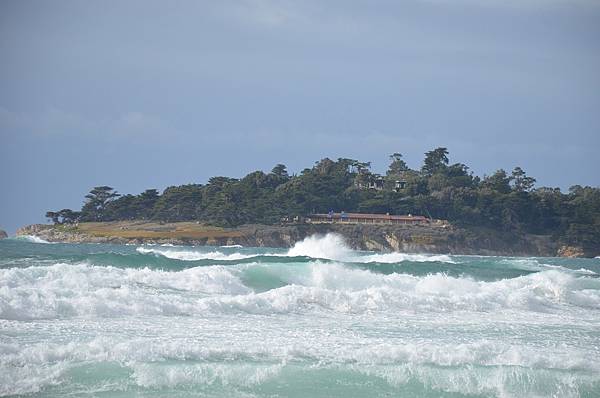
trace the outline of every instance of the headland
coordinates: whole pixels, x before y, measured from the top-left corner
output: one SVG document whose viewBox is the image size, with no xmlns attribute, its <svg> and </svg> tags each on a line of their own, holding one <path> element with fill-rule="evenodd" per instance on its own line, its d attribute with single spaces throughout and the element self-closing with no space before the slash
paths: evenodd
<svg viewBox="0 0 600 398">
<path fill-rule="evenodd" d="M 56 225 L 36 224 L 23 227 L 17 231 L 17 235 L 32 235 L 51 242 L 80 243 L 205 245 L 217 246 L 228 245 L 236 245 L 260 247 L 290 247 L 310 235 L 333 233 L 340 234 L 352 248 L 360 250 L 393 251 L 416 253 L 438 253 L 478 255 L 594 257 L 593 253 L 587 253 L 577 247 L 560 246 L 548 235 L 516 234 L 504 234 L 495 230 L 483 228 L 469 228 L 457 227 L 448 223 L 436 223 L 405 225 L 374 225 L 354 223 L 293 223 L 278 225 L 266 225 L 252 224 L 231 228 L 217 227 L 195 222 L 153 222 L 141 220 L 137 221 L 85 222 L 69 225 Z"/>
</svg>

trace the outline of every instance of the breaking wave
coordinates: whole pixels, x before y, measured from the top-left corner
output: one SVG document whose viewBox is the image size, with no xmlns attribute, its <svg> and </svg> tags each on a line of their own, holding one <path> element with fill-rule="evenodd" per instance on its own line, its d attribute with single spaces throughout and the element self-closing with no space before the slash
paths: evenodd
<svg viewBox="0 0 600 398">
<path fill-rule="evenodd" d="M 600 309 L 600 280 L 576 276 L 553 270 L 492 282 L 487 282 L 438 274 L 419 276 L 395 273 L 386 275 L 333 263 L 316 262 L 280 265 L 254 263 L 237 266 L 211 266 L 190 268 L 175 272 L 148 269 L 124 269 L 83 264 L 56 264 L 52 266 L 0 270 L 0 319 L 45 319 L 86 316 L 116 317 L 126 315 L 180 315 L 233 313 L 268 314 L 294 313 L 318 310 L 345 313 L 359 313 L 388 310 L 441 312 L 456 311 L 494 311 L 506 309 L 545 312 L 552 311 L 561 306 Z"/>
<path fill-rule="evenodd" d="M 124 246 L 108 245 L 35 245 L 13 240 L 0 244 L 0 396 L 26 394 L 39 396 L 124 395 L 276 396 L 280 395 L 313 396 L 477 396 L 494 397 L 549 396 L 564 397 L 597 396 L 600 389 L 600 366 L 598 362 L 600 315 L 600 263 L 594 259 L 518 258 L 363 252 L 351 250 L 338 235 L 311 236 L 288 250 L 235 247 L 188 247 L 165 245 Z"/>
<path fill-rule="evenodd" d="M 331 233 L 326 235 L 316 235 L 310 236 L 297 243 L 286 252 L 274 252 L 259 254 L 246 254 L 238 252 L 228 253 L 217 250 L 209 251 L 199 248 L 170 247 L 163 245 L 159 247 L 143 246 L 136 249 L 138 253 L 159 255 L 168 258 L 186 261 L 213 260 L 226 261 L 233 261 L 259 257 L 306 257 L 314 259 L 330 260 L 351 263 L 388 263 L 413 262 L 440 262 L 452 264 L 456 262 L 447 255 L 409 254 L 396 252 L 386 253 L 359 252 L 351 249 L 340 235 Z M 240 244 L 219 247 L 225 249 L 238 249 L 243 248 Z"/>
<path fill-rule="evenodd" d="M 589 269 L 584 268 L 574 269 L 568 268 L 563 266 L 544 263 L 537 259 L 533 258 L 522 258 L 518 259 L 514 258 L 510 258 L 499 261 L 505 266 L 528 271 L 536 272 L 548 270 L 557 270 L 563 272 L 579 274 L 586 275 L 597 275 L 597 273 Z"/>
<path fill-rule="evenodd" d="M 22 235 L 15 238 L 15 239 L 27 241 L 32 243 L 47 244 L 51 244 L 56 242 L 50 242 L 34 235 Z"/>
<path fill-rule="evenodd" d="M 139 247 L 135 250 L 142 254 L 151 254 L 160 255 L 168 258 L 187 261 L 210 260 L 235 261 L 255 257 L 259 255 L 246 255 L 239 253 L 226 254 L 222 252 L 218 251 L 205 252 L 192 249 L 175 249 Z"/>
<path fill-rule="evenodd" d="M 583 373 L 579 376 L 566 375 L 564 371 L 598 371 L 597 361 L 587 352 L 580 350 L 571 351 L 568 355 L 554 350 L 540 351 L 521 346 L 510 346 L 497 341 L 486 342 L 433 344 L 411 343 L 400 346 L 377 342 L 361 348 L 342 346 L 332 346 L 325 343 L 296 341 L 292 343 L 283 341 L 270 342 L 262 341 L 236 343 L 217 349 L 208 347 L 196 340 L 136 338 L 127 340 L 104 337 L 84 341 L 65 343 L 37 343 L 25 348 L 10 344 L 0 344 L 0 353 L 4 359 L 0 367 L 0 394 L 20 394 L 38 391 L 41 386 L 56 384 L 69 369 L 84 363 L 111 364 L 126 377 L 128 368 L 133 372 L 128 382 L 140 387 L 176 387 L 181 385 L 256 386 L 280 376 L 299 376 L 305 372 L 330 370 L 345 378 L 356 372 L 381 379 L 393 386 L 405 385 L 407 380 L 414 379 L 436 386 L 438 390 L 477 394 L 503 391 L 507 383 L 516 383 L 522 378 L 539 384 L 535 389 L 563 390 L 562 396 L 578 396 L 575 382 L 591 384 L 592 378 Z"/>
<path fill-rule="evenodd" d="M 397 263 L 406 261 L 419 262 L 438 262 L 455 263 L 449 256 L 445 255 L 409 254 L 395 252 L 379 254 L 363 253 L 352 250 L 346 243 L 343 237 L 338 234 L 330 233 L 325 235 L 316 235 L 310 236 L 297 243 L 287 252 L 286 256 L 305 256 L 317 259 L 326 259 L 345 262 L 349 262 L 370 263 L 374 262 L 383 263 Z"/>
</svg>

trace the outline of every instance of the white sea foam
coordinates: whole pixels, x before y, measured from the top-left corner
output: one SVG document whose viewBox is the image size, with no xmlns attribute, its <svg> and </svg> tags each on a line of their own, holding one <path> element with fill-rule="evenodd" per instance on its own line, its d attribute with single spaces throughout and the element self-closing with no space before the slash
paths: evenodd
<svg viewBox="0 0 600 398">
<path fill-rule="evenodd" d="M 160 255 L 168 258 L 188 261 L 207 260 L 222 260 L 233 261 L 256 257 L 263 255 L 291 257 L 304 256 L 316 259 L 325 259 L 344 262 L 371 263 L 375 262 L 384 263 L 399 263 L 407 261 L 414 262 L 436 262 L 455 263 L 449 255 L 410 254 L 400 253 L 383 253 L 357 252 L 348 247 L 342 235 L 331 233 L 326 235 L 312 235 L 297 243 L 284 254 L 272 253 L 261 254 L 225 253 L 217 250 L 213 251 L 207 251 L 196 248 L 185 248 L 178 246 L 176 250 L 164 244 L 159 248 L 146 246 L 136 248 L 139 253 Z M 242 245 L 228 245 L 220 248 L 242 248 Z"/>
<path fill-rule="evenodd" d="M 506 398 L 512 398 L 531 397 L 536 398 L 549 397 L 576 398 L 587 395 L 581 391 L 594 390 L 598 378 L 589 374 L 564 373 L 553 369 L 534 369 L 514 366 L 474 367 L 466 366 L 458 368 L 450 368 L 433 366 L 406 364 L 391 366 L 355 366 L 356 371 L 370 377 L 379 377 L 395 387 L 401 388 L 416 380 L 428 391 L 434 391 L 437 396 L 444 396 L 448 393 L 455 394 L 459 396 L 484 396 Z"/>
<path fill-rule="evenodd" d="M 346 270 L 329 265 L 315 267 L 312 273 L 289 277 L 297 283 L 257 294 L 205 298 L 197 304 L 210 312 L 235 311 L 266 314 L 271 313 L 285 313 L 318 309 L 347 313 L 356 313 L 387 310 L 440 312 L 457 311 L 493 311 L 505 309 L 517 309 L 523 311 L 549 311 L 559 305 L 568 305 L 600 309 L 600 288 L 598 281 L 582 281 L 557 271 L 549 271 L 513 279 L 494 282 L 481 282 L 438 274 L 421 277 L 399 274 L 381 275 L 359 270 Z"/>
<path fill-rule="evenodd" d="M 136 250 L 142 254 L 153 254 L 163 256 L 169 258 L 187 261 L 210 260 L 239 260 L 259 256 L 255 254 L 249 255 L 239 253 L 234 253 L 228 254 L 218 251 L 213 251 L 207 252 L 199 250 L 189 249 L 163 249 L 142 247 L 138 247 Z"/>
<path fill-rule="evenodd" d="M 278 375 L 285 364 L 266 365 L 253 363 L 241 364 L 208 364 L 170 365 L 144 364 L 137 364 L 133 366 L 134 372 L 132 376 L 137 385 L 145 387 L 174 387 L 180 385 L 201 385 L 205 386 L 218 385 L 231 385 L 245 387 L 251 387 L 262 383 Z"/>
<path fill-rule="evenodd" d="M 54 242 L 50 242 L 34 235 L 22 235 L 16 238 L 28 241 L 32 243 L 47 244 L 56 243 Z"/>
<path fill-rule="evenodd" d="M 137 314 L 158 315 L 171 315 L 195 313 L 194 307 L 196 298 L 210 294 L 245 294 L 252 291 L 240 282 L 239 278 L 223 267 L 219 266 L 207 267 L 196 267 L 177 272 L 169 272 L 147 269 L 123 269 L 112 267 L 91 266 L 87 264 L 56 264 L 52 266 L 4 269 L 0 270 L 0 319 L 46 319 L 76 316 L 120 316 Z"/>
<path fill-rule="evenodd" d="M 301 358 L 307 360 L 324 360 L 328 362 L 388 365 L 397 363 L 430 364 L 441 366 L 460 366 L 464 365 L 487 366 L 518 366 L 570 370 L 587 370 L 600 371 L 600 366 L 590 352 L 574 348 L 567 352 L 559 349 L 542 349 L 525 346 L 516 346 L 501 340 L 484 340 L 467 343 L 433 343 L 429 341 L 409 341 L 402 345 L 382 342 L 355 347 L 351 341 L 347 341 L 348 345 L 330 346 L 325 335 L 321 343 L 314 340 L 302 342 L 301 334 L 297 339 L 286 340 L 283 336 L 273 337 L 279 339 L 276 344 L 260 339 L 243 340 L 225 345 L 207 347 L 201 340 L 191 338 L 166 340 L 151 338 L 137 338 L 122 340 L 109 337 L 102 337 L 84 341 L 61 343 L 38 343 L 25 346 L 10 344 L 0 344 L 3 365 L 38 365 L 62 362 L 108 361 L 123 362 L 159 362 L 167 360 L 216 361 L 227 358 L 231 360 L 274 361 L 288 361 Z"/>
<path fill-rule="evenodd" d="M 349 248 L 341 235 L 332 233 L 325 235 L 312 235 L 297 243 L 287 252 L 287 256 L 305 256 L 317 259 L 328 259 L 340 261 L 350 261 L 356 257 L 355 253 Z"/>
<path fill-rule="evenodd" d="M 573 269 L 565 267 L 560 265 L 556 265 L 544 263 L 535 258 L 508 258 L 501 260 L 501 263 L 505 264 L 513 268 L 536 272 L 540 271 L 549 270 L 558 270 L 563 272 L 587 275 L 596 275 L 597 273 L 591 270 L 583 268 L 577 269 Z"/>
<path fill-rule="evenodd" d="M 454 263 L 450 256 L 446 255 L 410 254 L 394 252 L 390 253 L 382 253 L 366 254 L 352 250 L 346 243 L 344 239 L 340 234 L 330 233 L 325 235 L 312 235 L 297 243 L 287 252 L 286 256 L 306 256 L 318 259 L 328 259 L 337 261 L 367 263 L 375 262 L 386 263 L 398 263 L 406 261 L 415 262 L 439 262 Z"/>
<path fill-rule="evenodd" d="M 44 388 L 61 383 L 61 377 L 70 366 L 65 363 L 61 363 L 49 365 L 34 365 L 24 362 L 16 366 L 6 362 L 0 358 L 0 396 L 7 396 L 31 394 L 40 392 Z"/>
<path fill-rule="evenodd" d="M 327 239 L 315 245 L 298 245 L 295 249 L 313 254 L 279 254 L 320 256 L 331 260 L 252 260 L 233 265 L 212 265 L 173 271 L 59 263 L 49 257 L 30 263 L 31 255 L 0 272 L 0 395 L 68 396 L 91 395 L 176 395 L 191 393 L 210 396 L 274 395 L 291 392 L 331 389 L 332 395 L 350 386 L 363 395 L 465 395 L 508 397 L 535 396 L 577 397 L 597 395 L 600 378 L 597 331 L 600 326 L 600 280 L 590 273 L 544 264 L 544 259 L 481 260 L 481 267 L 530 267 L 536 273 L 492 282 L 438 274 L 423 275 L 373 273 L 373 267 L 347 263 L 382 261 L 369 256 L 388 256 L 391 262 L 403 262 L 404 253 L 379 254 L 328 249 Z M 203 252 L 202 248 L 143 246 L 147 250 Z M 235 252 L 251 251 L 218 249 L 224 255 Z M 422 261 L 445 261 L 429 255 Z M 306 388 L 306 379 L 315 384 Z"/>
<path fill-rule="evenodd" d="M 437 312 L 458 311 L 494 311 L 504 309 L 546 312 L 563 305 L 600 310 L 600 281 L 592 278 L 577 278 L 573 275 L 553 270 L 495 282 L 486 282 L 437 274 L 418 277 L 404 274 L 384 275 L 334 264 L 321 264 L 317 262 L 298 267 L 281 265 L 266 267 L 266 273 L 271 272 L 286 285 L 259 293 L 241 282 L 249 272 L 265 266 L 227 267 L 220 266 L 198 267 L 172 272 L 147 269 L 124 269 L 100 266 L 57 264 L 53 266 L 5 269 L 0 270 L 0 319 L 43 319 L 85 316 L 113 317 L 138 314 L 153 315 L 186 315 L 210 313 L 219 314 L 239 313 L 264 314 L 291 313 L 319 310 L 349 313 L 393 310 Z"/>
<path fill-rule="evenodd" d="M 392 252 L 394 253 L 388 253 L 368 255 L 363 257 L 359 257 L 357 261 L 362 262 L 397 263 L 399 263 L 406 261 L 413 262 L 432 262 L 457 263 L 447 255 L 415 254 L 411 254 Z"/>
<path fill-rule="evenodd" d="M 24 345 L 0 344 L 0 392 L 4 395 L 34 392 L 45 386 L 59 383 L 67 370 L 83 363 L 117 363 L 133 371 L 132 379 L 136 385 L 144 387 L 174 387 L 180 385 L 230 385 L 247 387 L 257 385 L 279 375 L 289 364 L 308 363 L 310 369 L 336 368 L 340 370 L 355 371 L 384 378 L 392 385 L 404 385 L 411 377 L 434 384 L 443 391 L 467 392 L 456 382 L 463 379 L 468 371 L 471 379 L 468 388 L 470 393 L 483 393 L 486 386 L 501 389 L 507 385 L 507 379 L 494 377 L 501 371 L 506 376 L 517 373 L 539 382 L 545 380 L 548 373 L 567 370 L 599 372 L 599 366 L 592 353 L 584 349 L 572 347 L 568 350 L 557 348 L 538 348 L 512 344 L 498 340 L 482 340 L 464 343 L 412 340 L 399 344 L 367 339 L 369 345 L 339 336 L 345 344 L 331 344 L 332 335 L 312 336 L 301 332 L 292 336 L 272 335 L 265 331 L 269 338 L 265 339 L 261 335 L 233 340 L 228 344 L 210 345 L 200 337 L 143 338 L 97 337 L 90 340 L 63 342 L 42 342 Z"/>
</svg>

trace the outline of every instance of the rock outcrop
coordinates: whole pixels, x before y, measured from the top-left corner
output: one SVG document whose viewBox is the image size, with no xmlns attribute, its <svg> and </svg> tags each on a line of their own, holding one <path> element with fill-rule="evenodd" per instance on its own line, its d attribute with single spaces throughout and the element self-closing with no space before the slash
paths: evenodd
<svg viewBox="0 0 600 398">
<path fill-rule="evenodd" d="M 146 243 L 185 245 L 231 245 L 281 247 L 290 247 L 308 236 L 315 234 L 339 233 L 352 248 L 360 250 L 485 255 L 534 256 L 562 256 L 573 255 L 572 251 L 559 250 L 558 245 L 548 236 L 524 234 L 519 236 L 482 228 L 464 229 L 447 224 L 413 225 L 332 224 L 292 224 L 277 226 L 255 225 L 247 225 L 236 228 L 216 228 L 193 223 L 152 223 L 144 221 L 94 223 L 71 226 L 61 225 L 57 226 L 37 224 L 21 228 L 17 231 L 17 235 L 34 235 L 51 242 L 139 244 Z"/>
<path fill-rule="evenodd" d="M 0 239 L 3 239 L 8 237 L 8 235 L 5 231 L 0 229 Z"/>
<path fill-rule="evenodd" d="M 577 258 L 586 257 L 586 254 L 583 248 L 574 246 L 572 246 L 564 245 L 558 248 L 557 255 L 560 257 L 564 257 Z"/>
</svg>

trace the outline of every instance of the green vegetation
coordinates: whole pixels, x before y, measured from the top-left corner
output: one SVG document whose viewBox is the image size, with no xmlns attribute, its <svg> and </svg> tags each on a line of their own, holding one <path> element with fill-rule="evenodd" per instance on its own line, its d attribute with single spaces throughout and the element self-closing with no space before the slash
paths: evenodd
<svg viewBox="0 0 600 398">
<path fill-rule="evenodd" d="M 285 217 L 335 210 L 398 214 L 413 214 L 448 220 L 463 227 L 485 227 L 511 234 L 529 233 L 551 235 L 562 244 L 590 248 L 600 246 L 600 188 L 572 186 L 567 194 L 556 188 L 534 188 L 536 181 L 517 166 L 510 174 L 502 169 L 482 178 L 473 175 L 463 163 L 450 164 L 447 148 L 437 148 L 426 153 L 423 165 L 420 170 L 409 169 L 399 152 L 390 156 L 391 163 L 384 177 L 371 172 L 370 163 L 341 158 L 336 161 L 326 158 L 296 175 L 290 176 L 283 164 L 277 164 L 270 173 L 255 171 L 242 178 L 212 177 L 206 185 L 194 184 L 168 187 L 161 195 L 156 189 L 149 189 L 138 195 L 121 195 L 109 186 L 95 187 L 90 191 L 80 212 L 67 209 L 45 215 L 56 224 L 67 224 L 79 221 L 152 220 L 160 222 L 197 221 L 215 226 L 232 227 L 250 223 L 275 224 Z"/>
</svg>

